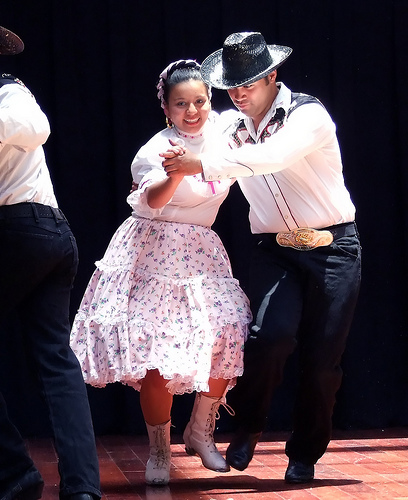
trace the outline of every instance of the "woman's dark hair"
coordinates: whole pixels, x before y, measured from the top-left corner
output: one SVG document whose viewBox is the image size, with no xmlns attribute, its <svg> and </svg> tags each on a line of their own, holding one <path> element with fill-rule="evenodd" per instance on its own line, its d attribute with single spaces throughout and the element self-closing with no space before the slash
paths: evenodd
<svg viewBox="0 0 408 500">
<path fill-rule="evenodd" d="M 163 108 L 164 102 L 168 103 L 169 94 L 172 88 L 178 84 L 190 80 L 196 80 L 204 83 L 206 87 L 208 97 L 211 98 L 211 91 L 209 86 L 202 78 L 200 71 L 200 66 L 196 61 L 190 60 L 181 60 L 170 65 L 164 70 L 160 76 L 159 82 L 157 86 L 158 91 L 158 96 L 161 100 Z"/>
<path fill-rule="evenodd" d="M 177 69 L 173 72 L 170 75 L 165 82 L 164 87 L 163 99 L 167 104 L 169 94 L 172 88 L 178 84 L 190 80 L 195 80 L 202 81 L 205 85 L 207 89 L 207 94 L 209 94 L 209 89 L 207 83 L 206 85 L 202 78 L 199 70 L 194 68 L 184 68 L 180 69 Z"/>
</svg>

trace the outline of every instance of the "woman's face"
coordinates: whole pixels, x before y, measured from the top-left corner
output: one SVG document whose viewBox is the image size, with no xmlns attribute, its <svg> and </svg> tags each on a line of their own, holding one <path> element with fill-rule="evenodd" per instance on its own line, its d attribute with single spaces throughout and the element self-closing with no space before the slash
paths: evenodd
<svg viewBox="0 0 408 500">
<path fill-rule="evenodd" d="M 164 110 L 166 115 L 178 129 L 188 134 L 196 134 L 201 130 L 208 117 L 211 107 L 207 92 L 207 88 L 202 81 L 190 79 L 190 80 L 179 83 L 170 90 L 168 98 L 168 103 L 165 103 Z"/>
</svg>

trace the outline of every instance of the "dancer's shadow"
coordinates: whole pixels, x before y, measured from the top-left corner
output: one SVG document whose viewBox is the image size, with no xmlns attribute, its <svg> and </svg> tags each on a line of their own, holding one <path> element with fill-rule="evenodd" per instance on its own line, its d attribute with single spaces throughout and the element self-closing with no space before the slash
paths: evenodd
<svg viewBox="0 0 408 500">
<path fill-rule="evenodd" d="M 262 479 L 252 476 L 231 476 L 230 474 L 228 478 L 223 476 L 212 478 L 192 479 L 174 478 L 168 486 L 162 487 L 145 486 L 137 485 L 135 489 L 142 499 L 147 500 L 176 500 L 180 498 L 189 498 L 185 495 L 191 493 L 191 498 L 199 498 L 199 494 L 214 491 L 214 495 L 221 492 L 243 496 L 240 498 L 245 498 L 245 494 L 254 494 L 259 493 L 261 498 L 265 498 L 263 494 L 266 492 L 279 492 L 304 489 L 305 485 L 286 484 L 283 479 Z M 338 487 L 362 483 L 362 481 L 350 479 L 316 479 L 307 484 L 308 489 L 330 486 Z"/>
</svg>

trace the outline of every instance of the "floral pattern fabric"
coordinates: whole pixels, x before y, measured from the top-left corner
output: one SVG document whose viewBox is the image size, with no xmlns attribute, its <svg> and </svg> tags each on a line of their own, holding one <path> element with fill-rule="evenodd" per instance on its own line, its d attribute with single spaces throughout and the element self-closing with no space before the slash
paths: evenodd
<svg viewBox="0 0 408 500">
<path fill-rule="evenodd" d="M 102 259 L 96 263 L 96 269 L 88 285 L 74 322 L 71 337 L 71 345 L 80 362 L 85 381 L 90 384 L 101 387 L 114 382 L 129 384 L 139 390 L 147 370 L 157 369 L 168 382 L 167 387 L 174 394 L 197 391 L 208 391 L 208 377 L 229 379 L 229 389 L 235 384 L 236 377 L 243 373 L 243 348 L 251 318 L 248 300 L 232 273 L 228 256 L 217 234 L 208 227 L 132 216 L 125 220 L 115 233 Z"/>
</svg>

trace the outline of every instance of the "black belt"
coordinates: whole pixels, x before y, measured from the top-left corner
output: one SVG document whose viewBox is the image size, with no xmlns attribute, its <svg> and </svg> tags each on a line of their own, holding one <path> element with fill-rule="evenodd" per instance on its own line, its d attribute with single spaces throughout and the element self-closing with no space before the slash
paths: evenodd
<svg viewBox="0 0 408 500">
<path fill-rule="evenodd" d="M 353 220 L 353 222 L 342 223 L 337 225 L 330 226 L 325 228 L 319 228 L 319 230 L 326 230 L 330 231 L 333 235 L 333 239 L 336 240 L 334 239 L 340 238 L 344 236 L 353 236 L 358 234 L 356 224 Z"/>
<path fill-rule="evenodd" d="M 15 204 L 9 205 L 4 205 L 0 206 L 0 219 L 17 218 L 31 217 L 36 218 L 53 218 L 57 220 L 66 220 L 65 216 L 59 208 L 55 208 L 50 206 L 32 202 L 26 202 L 24 203 Z"/>
</svg>

